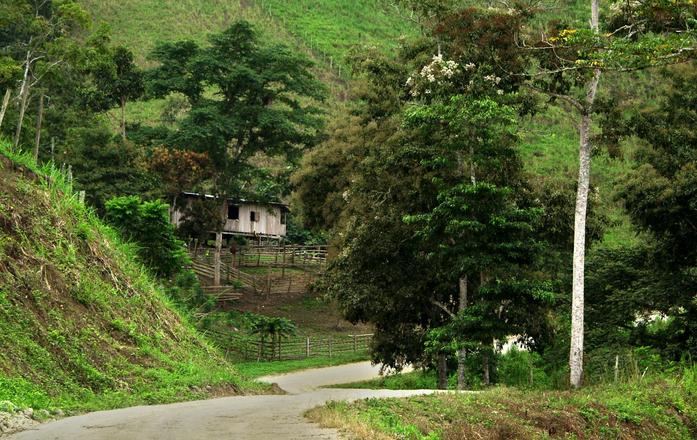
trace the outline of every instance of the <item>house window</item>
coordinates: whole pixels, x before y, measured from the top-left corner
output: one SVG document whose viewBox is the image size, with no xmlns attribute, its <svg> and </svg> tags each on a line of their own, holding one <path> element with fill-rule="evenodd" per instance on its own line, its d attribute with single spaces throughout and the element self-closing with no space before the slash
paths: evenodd
<svg viewBox="0 0 697 440">
<path fill-rule="evenodd" d="M 258 221 L 257 212 L 255 211 L 250 211 L 250 221 L 252 222 L 256 222 Z"/>
<path fill-rule="evenodd" d="M 281 225 L 285 225 L 287 222 L 287 213 L 283 212 L 282 211 L 280 218 L 280 223 Z"/>
<path fill-rule="evenodd" d="M 230 220 L 238 220 L 239 218 L 239 206 L 230 204 L 229 206 L 228 204 L 228 209 L 227 218 Z"/>
</svg>

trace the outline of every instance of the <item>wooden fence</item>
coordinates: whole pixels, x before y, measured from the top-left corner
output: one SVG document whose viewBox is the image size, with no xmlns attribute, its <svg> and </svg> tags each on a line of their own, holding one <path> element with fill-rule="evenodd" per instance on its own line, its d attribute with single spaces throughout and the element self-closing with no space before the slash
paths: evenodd
<svg viewBox="0 0 697 440">
<path fill-rule="evenodd" d="M 231 333 L 210 332 L 207 334 L 220 345 L 223 350 L 237 355 L 245 360 L 269 361 L 298 359 L 314 357 L 326 357 L 330 358 L 347 353 L 366 353 L 372 341 L 373 334 L 363 334 L 325 337 L 293 336 L 274 341 L 268 339 L 262 342 L 259 336 L 247 336 Z"/>
<path fill-rule="evenodd" d="M 264 295 L 306 293 L 310 285 L 316 278 L 317 274 L 311 271 L 287 271 L 283 269 L 276 272 L 268 271 L 264 274 L 252 274 L 240 269 L 233 261 L 231 255 L 221 256 L 221 263 L 220 276 L 221 282 L 229 286 L 239 285 L 240 289 L 246 289 L 252 293 Z M 192 268 L 197 274 L 202 284 L 206 285 L 212 284 L 214 277 L 213 255 L 192 256 Z"/>
<path fill-rule="evenodd" d="M 319 245 L 315 246 L 295 245 L 249 245 L 238 247 L 233 254 L 229 249 L 221 249 L 221 262 L 238 267 L 259 267 L 263 266 L 283 268 L 289 268 L 296 267 L 301 268 L 310 267 L 321 269 L 325 266 L 328 252 L 327 246 Z M 202 257 L 207 258 L 213 255 L 215 249 L 207 248 L 199 248 L 191 252 L 192 258 Z"/>
</svg>

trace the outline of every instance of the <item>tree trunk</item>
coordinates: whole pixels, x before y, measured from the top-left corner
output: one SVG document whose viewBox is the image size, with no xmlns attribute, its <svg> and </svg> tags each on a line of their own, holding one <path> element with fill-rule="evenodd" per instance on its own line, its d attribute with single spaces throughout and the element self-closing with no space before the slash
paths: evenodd
<svg viewBox="0 0 697 440">
<path fill-rule="evenodd" d="M 9 104 L 9 102 L 11 95 L 11 90 L 12 89 L 8 88 L 5 93 L 3 100 L 2 106 L 0 110 L 0 126 L 1 128 L 3 122 L 6 111 Z"/>
<path fill-rule="evenodd" d="M 457 377 L 457 386 L 458 390 L 464 390 L 466 385 L 465 382 L 465 372 L 466 350 L 465 348 L 460 348 L 457 353 L 458 358 Z M 468 295 L 468 279 L 467 276 L 459 279 L 459 302 L 458 311 L 463 311 L 467 307 Z"/>
<path fill-rule="evenodd" d="M 584 334 L 584 285 L 586 226 L 587 207 L 590 182 L 591 154 L 590 136 L 591 122 L 591 110 L 597 91 L 601 74 L 600 70 L 596 69 L 591 80 L 587 85 L 585 102 L 581 117 L 579 132 L 580 137 L 579 150 L 579 170 L 577 194 L 575 212 L 573 262 L 572 287 L 572 305 L 570 353 L 569 357 L 570 383 L 573 388 L 578 388 L 582 385 Z M 594 32 L 598 33 L 598 0 L 592 0 L 592 9 L 591 26 Z"/>
<path fill-rule="evenodd" d="M 214 286 L 220 286 L 221 276 L 220 278 L 221 268 L 221 258 L 222 236 L 222 232 L 217 232 L 216 235 L 215 247 L 214 258 L 214 278 L 213 282 Z"/>
<path fill-rule="evenodd" d="M 18 122 L 14 138 L 14 145 L 15 149 L 19 145 L 19 141 L 28 98 L 30 85 L 29 84 L 29 76 L 31 60 L 31 51 L 28 51 L 25 63 L 25 68 L 20 90 L 20 105 Z"/>
<path fill-rule="evenodd" d="M 443 390 L 447 389 L 448 385 L 447 362 L 447 358 L 445 353 L 439 353 L 438 358 L 438 389 L 443 389 Z"/>
<path fill-rule="evenodd" d="M 44 102 L 45 96 L 41 93 L 39 104 L 39 108 L 37 117 L 37 121 L 35 138 L 35 142 L 33 154 L 34 160 L 38 162 L 39 151 L 41 138 L 42 118 L 43 120 Z"/>
<path fill-rule="evenodd" d="M 120 100 L 121 116 L 120 124 L 120 128 L 122 139 L 126 140 L 126 98 L 125 96 L 121 96 Z"/>
<path fill-rule="evenodd" d="M 485 349 L 482 353 L 483 375 L 483 381 L 485 386 L 491 385 L 490 384 L 490 370 L 489 353 L 488 349 Z"/>
</svg>

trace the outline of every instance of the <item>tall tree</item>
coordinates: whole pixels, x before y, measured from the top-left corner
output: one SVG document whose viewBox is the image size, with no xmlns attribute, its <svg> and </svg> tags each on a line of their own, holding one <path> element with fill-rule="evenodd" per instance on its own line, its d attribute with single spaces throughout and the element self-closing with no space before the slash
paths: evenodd
<svg viewBox="0 0 697 440">
<path fill-rule="evenodd" d="M 11 0 L 2 6 L 0 20 L 5 21 L 9 17 L 14 17 L 14 21 L 7 32 L 0 33 L 0 40 L 2 55 L 10 56 L 21 64 L 22 73 L 17 97 L 19 104 L 17 124 L 14 136 L 14 145 L 19 144 L 27 107 L 32 89 L 41 83 L 45 76 L 63 62 L 71 45 L 70 40 L 62 37 L 74 36 L 82 32 L 88 23 L 88 14 L 75 2 L 70 0 L 59 2 L 32 0 Z"/>
<path fill-rule="evenodd" d="M 217 192 L 238 196 L 255 191 L 245 185 L 248 179 L 258 168 L 251 162 L 254 155 L 283 156 L 292 162 L 297 160 L 303 150 L 314 144 L 323 121 L 319 110 L 314 103 L 324 98 L 324 87 L 310 73 L 311 62 L 284 46 L 265 46 L 261 44 L 255 31 L 249 23 L 240 20 L 222 33 L 210 36 L 210 47 L 202 47 L 191 41 L 160 44 L 152 54 L 152 59 L 161 64 L 147 74 L 150 93 L 154 96 L 163 97 L 173 92 L 179 92 L 186 96 L 192 108 L 169 135 L 167 143 L 174 146 L 208 154 L 215 167 Z"/>
<path fill-rule="evenodd" d="M 101 44 L 101 56 L 97 57 L 89 63 L 88 71 L 91 78 L 91 85 L 83 88 L 82 93 L 87 104 L 94 110 L 100 112 L 106 111 L 116 106 L 120 108 L 119 131 L 123 139 L 126 139 L 126 105 L 128 101 L 140 98 L 144 94 L 143 72 L 134 64 L 134 54 L 125 46 L 108 47 L 108 39 Z"/>
<path fill-rule="evenodd" d="M 570 383 L 575 389 L 582 385 L 584 321 L 584 285 L 586 241 L 586 225 L 590 179 L 592 150 L 591 139 L 592 115 L 602 72 L 644 69 L 663 64 L 684 61 L 695 53 L 695 34 L 690 25 L 695 13 L 691 2 L 675 2 L 667 5 L 659 1 L 649 0 L 632 4 L 617 3 L 618 7 L 611 12 L 605 34 L 600 33 L 600 9 L 598 0 L 590 0 L 590 29 L 561 29 L 557 27 L 543 34 L 543 38 L 526 48 L 537 55 L 538 61 L 530 75 L 532 88 L 569 104 L 579 115 L 579 165 L 574 224 L 574 242 L 572 283 L 571 340 L 569 355 Z M 526 47 L 526 38 L 519 35 L 518 40 Z"/>
</svg>

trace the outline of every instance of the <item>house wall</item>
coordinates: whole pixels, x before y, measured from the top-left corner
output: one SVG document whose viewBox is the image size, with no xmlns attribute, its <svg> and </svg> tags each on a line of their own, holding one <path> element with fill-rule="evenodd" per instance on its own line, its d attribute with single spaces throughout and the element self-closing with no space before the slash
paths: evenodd
<svg viewBox="0 0 697 440">
<path fill-rule="evenodd" d="M 282 212 L 280 207 L 272 205 L 242 203 L 238 203 L 239 211 L 239 220 L 231 220 L 227 219 L 228 207 L 228 202 L 226 202 L 221 212 L 222 218 L 226 220 L 223 230 L 225 232 L 247 234 L 259 234 L 273 236 L 286 236 L 286 225 L 281 223 Z M 178 209 L 172 212 L 171 219 L 172 224 L 178 227 L 183 220 L 183 215 L 184 209 Z M 257 212 L 257 221 L 251 222 L 251 211 Z M 192 203 L 191 199 L 186 199 L 187 208 Z M 180 204 L 185 203 L 180 200 Z"/>
<path fill-rule="evenodd" d="M 286 236 L 286 225 L 281 223 L 282 213 L 280 207 L 271 205 L 253 204 L 245 204 L 239 203 L 239 220 L 226 220 L 224 231 L 250 234 L 254 233 L 273 236 Z M 257 221 L 251 222 L 251 212 L 255 212 Z M 227 218 L 227 212 L 228 208 L 226 203 L 224 209 L 223 215 Z"/>
</svg>

